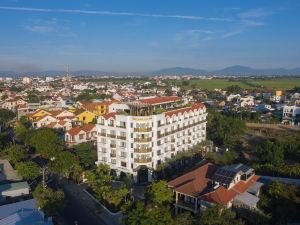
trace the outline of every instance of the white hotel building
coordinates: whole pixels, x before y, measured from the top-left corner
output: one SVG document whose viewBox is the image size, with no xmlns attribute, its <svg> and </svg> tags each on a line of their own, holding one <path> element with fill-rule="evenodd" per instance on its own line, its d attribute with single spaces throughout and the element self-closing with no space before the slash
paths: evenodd
<svg viewBox="0 0 300 225">
<path fill-rule="evenodd" d="M 187 150 L 195 145 L 200 143 L 206 139 L 206 119 L 207 115 L 205 106 L 200 103 L 196 103 L 190 106 L 177 109 L 173 109 L 159 114 L 155 114 L 155 107 L 159 106 L 166 108 L 172 107 L 172 103 L 168 102 L 172 97 L 162 97 L 151 99 L 148 104 L 144 102 L 124 104 L 120 104 L 120 108 L 128 110 L 122 111 L 118 110 L 99 117 L 97 127 L 98 136 L 97 138 L 98 160 L 96 163 L 107 163 L 118 175 L 122 172 L 133 175 L 135 182 L 143 183 L 152 180 L 152 172 L 159 164 L 172 157 L 178 152 Z M 178 100 L 174 100 L 175 105 Z"/>
</svg>

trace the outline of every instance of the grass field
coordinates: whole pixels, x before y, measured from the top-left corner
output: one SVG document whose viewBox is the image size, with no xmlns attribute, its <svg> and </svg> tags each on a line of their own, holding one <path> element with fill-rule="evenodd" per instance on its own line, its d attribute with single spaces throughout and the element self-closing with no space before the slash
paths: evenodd
<svg viewBox="0 0 300 225">
<path fill-rule="evenodd" d="M 294 78 L 273 78 L 267 79 L 253 80 L 249 79 L 232 81 L 233 80 L 225 79 L 219 79 L 205 80 L 193 79 L 189 81 L 188 89 L 189 88 L 195 87 L 210 90 L 212 90 L 216 88 L 219 89 L 225 88 L 232 85 L 237 85 L 243 88 L 250 89 L 258 88 L 267 89 L 275 89 L 288 90 L 293 88 L 296 86 L 300 86 L 300 78 Z M 169 85 L 182 85 L 182 82 L 177 80 L 171 80 L 167 81 Z"/>
<path fill-rule="evenodd" d="M 236 85 L 246 89 L 251 89 L 258 88 L 266 90 L 275 90 L 273 89 L 288 90 L 293 88 L 296 86 L 300 87 L 300 77 L 288 77 L 284 78 L 280 77 L 281 78 L 250 79 L 244 78 L 246 79 L 232 80 L 234 79 L 218 78 L 209 80 L 195 79 L 190 79 L 186 88 L 191 89 L 195 87 L 208 90 L 221 89 L 225 88 L 229 86 Z M 112 82 L 120 84 L 123 83 L 129 83 L 138 82 L 142 83 L 148 81 L 148 78 L 143 78 L 113 78 L 115 79 L 107 78 L 94 78 L 82 79 L 86 81 L 101 82 Z M 182 86 L 182 80 L 164 80 L 170 86 Z"/>
</svg>

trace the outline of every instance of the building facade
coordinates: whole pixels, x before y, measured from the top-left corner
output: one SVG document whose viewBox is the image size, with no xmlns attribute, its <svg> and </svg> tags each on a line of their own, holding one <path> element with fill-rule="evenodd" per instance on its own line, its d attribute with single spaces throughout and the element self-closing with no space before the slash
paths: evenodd
<svg viewBox="0 0 300 225">
<path fill-rule="evenodd" d="M 97 163 L 106 163 L 118 174 L 121 172 L 133 175 L 135 181 L 140 183 L 152 181 L 152 171 L 161 163 L 167 159 L 175 156 L 178 152 L 187 150 L 200 143 L 206 139 L 206 119 L 207 115 L 205 106 L 202 104 L 194 104 L 188 107 L 170 110 L 157 114 L 154 111 L 154 107 L 150 104 L 137 103 L 128 105 L 129 110 L 121 112 L 119 111 L 109 113 L 98 118 L 97 130 L 98 136 L 97 142 L 98 154 L 98 159 Z"/>
</svg>

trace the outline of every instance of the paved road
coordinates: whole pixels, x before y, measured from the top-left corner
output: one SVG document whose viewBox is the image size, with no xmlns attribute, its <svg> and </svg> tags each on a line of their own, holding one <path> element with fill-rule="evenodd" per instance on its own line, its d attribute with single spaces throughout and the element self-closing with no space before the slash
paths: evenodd
<svg viewBox="0 0 300 225">
<path fill-rule="evenodd" d="M 60 217 L 64 225 L 72 225 L 76 224 L 75 222 L 76 220 L 78 225 L 110 225 L 106 223 L 97 215 L 97 213 L 94 207 L 92 209 L 92 206 L 86 204 L 89 200 L 85 199 L 85 198 L 82 194 L 77 192 L 77 189 L 73 188 L 77 185 L 72 184 L 68 184 L 63 182 L 61 185 L 65 193 L 67 200 L 67 205 L 64 210 L 60 213 Z M 86 196 L 87 199 L 89 197 L 87 196 Z"/>
</svg>

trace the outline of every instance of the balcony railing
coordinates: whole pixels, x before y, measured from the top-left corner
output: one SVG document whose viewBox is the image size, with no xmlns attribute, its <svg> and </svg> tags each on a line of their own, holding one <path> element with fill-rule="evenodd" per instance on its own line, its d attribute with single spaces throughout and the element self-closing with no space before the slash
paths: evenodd
<svg viewBox="0 0 300 225">
<path fill-rule="evenodd" d="M 116 148 L 116 144 L 110 144 L 111 149 L 112 148 Z"/>
<path fill-rule="evenodd" d="M 139 143 L 150 142 L 152 141 L 152 138 L 134 138 L 134 141 Z"/>
<path fill-rule="evenodd" d="M 126 128 L 126 125 L 118 125 L 117 128 Z"/>
<path fill-rule="evenodd" d="M 134 161 L 136 163 L 148 163 L 152 161 L 152 158 L 135 158 Z"/>
<path fill-rule="evenodd" d="M 122 140 L 126 140 L 126 136 L 117 136 L 117 138 Z"/>
<path fill-rule="evenodd" d="M 150 147 L 146 148 L 134 148 L 134 152 L 137 153 L 147 153 L 152 151 L 152 148 Z"/>
<path fill-rule="evenodd" d="M 187 202 L 180 200 L 179 200 L 175 203 L 178 205 L 189 209 L 194 211 L 195 209 L 195 204 L 193 203 Z"/>
<path fill-rule="evenodd" d="M 107 137 L 116 138 L 116 135 L 114 134 L 107 134 Z"/>
<path fill-rule="evenodd" d="M 134 131 L 137 132 L 149 132 L 153 129 L 149 127 L 145 128 L 134 128 Z"/>
<path fill-rule="evenodd" d="M 106 137 L 106 133 L 100 133 L 100 136 Z"/>
<path fill-rule="evenodd" d="M 110 157 L 115 158 L 116 156 L 116 154 L 115 153 L 111 153 L 110 156 Z"/>
</svg>

